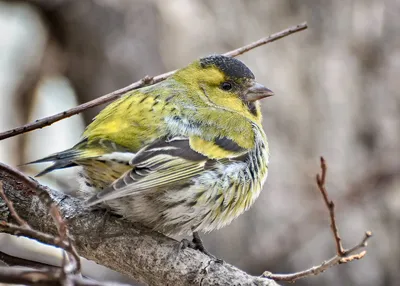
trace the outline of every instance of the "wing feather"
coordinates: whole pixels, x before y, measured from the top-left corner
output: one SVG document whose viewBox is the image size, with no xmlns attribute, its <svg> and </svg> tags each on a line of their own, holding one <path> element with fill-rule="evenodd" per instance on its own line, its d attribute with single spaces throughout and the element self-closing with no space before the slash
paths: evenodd
<svg viewBox="0 0 400 286">
<path fill-rule="evenodd" d="M 248 150 L 241 147 L 232 140 L 224 137 L 216 138 L 212 141 L 206 141 L 196 137 L 176 137 L 168 139 L 159 139 L 141 149 L 130 162 L 132 169 L 127 172 L 108 187 L 91 198 L 87 201 L 87 205 L 93 205 L 105 201 L 132 195 L 137 195 L 151 189 L 151 190 L 173 186 L 178 187 L 181 185 L 186 185 L 190 180 L 208 170 L 215 168 L 219 164 L 225 164 L 232 160 L 239 161 L 245 160 Z M 218 156 L 212 156 L 211 151 L 216 152 Z"/>
<path fill-rule="evenodd" d="M 212 164 L 208 158 L 192 149 L 189 143 L 189 138 L 180 137 L 170 140 L 158 140 L 140 150 L 131 162 L 133 168 L 127 172 L 120 178 L 107 188 L 94 196 L 87 201 L 87 205 L 93 205 L 105 201 L 132 195 L 139 194 L 146 190 L 182 184 L 203 172 L 207 162 L 207 170 Z"/>
</svg>

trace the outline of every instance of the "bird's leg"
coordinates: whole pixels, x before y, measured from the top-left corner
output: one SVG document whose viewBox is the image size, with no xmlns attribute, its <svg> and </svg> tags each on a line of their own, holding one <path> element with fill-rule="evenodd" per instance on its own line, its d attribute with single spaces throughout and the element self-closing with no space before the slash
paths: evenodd
<svg viewBox="0 0 400 286">
<path fill-rule="evenodd" d="M 215 258 L 204 246 L 202 239 L 200 237 L 199 233 L 196 231 L 193 232 L 193 237 L 192 242 L 195 248 L 196 249 L 213 258 Z"/>
<path fill-rule="evenodd" d="M 194 243 L 193 242 L 188 240 L 188 239 L 185 238 L 181 240 L 179 245 L 180 245 L 179 249 L 184 249 L 189 248 L 197 250 L 195 249 L 197 249 Z"/>
<path fill-rule="evenodd" d="M 211 258 L 216 262 L 218 263 L 222 263 L 224 261 L 222 260 L 217 258 L 207 250 L 204 246 L 202 239 L 201 239 L 199 234 L 197 231 L 193 231 L 193 237 L 192 241 L 186 240 L 188 239 L 184 239 L 180 242 L 182 243 L 182 248 L 184 248 L 188 247 L 199 251 L 205 254 Z"/>
<path fill-rule="evenodd" d="M 113 238 L 121 236 L 124 232 L 120 231 L 113 233 L 107 233 L 106 231 L 107 229 L 106 224 L 109 219 L 113 216 L 118 216 L 114 214 L 113 214 L 109 207 L 103 205 L 100 207 L 90 207 L 94 210 L 92 211 L 100 212 L 101 216 L 98 223 L 96 223 L 93 227 L 93 229 L 89 228 L 85 234 L 86 235 L 91 238 L 91 242 L 93 243 L 93 248 L 96 249 L 103 243 L 105 239 L 109 238 Z M 118 223 L 119 220 L 123 219 L 122 216 L 121 218 L 117 218 L 115 222 Z"/>
</svg>

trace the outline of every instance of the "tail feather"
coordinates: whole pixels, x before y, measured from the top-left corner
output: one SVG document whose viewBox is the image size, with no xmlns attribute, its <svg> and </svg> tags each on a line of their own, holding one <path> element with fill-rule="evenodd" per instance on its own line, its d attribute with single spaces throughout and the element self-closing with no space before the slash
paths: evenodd
<svg viewBox="0 0 400 286">
<path fill-rule="evenodd" d="M 38 177 L 46 174 L 52 171 L 57 169 L 61 169 L 70 167 L 78 165 L 72 160 L 76 159 L 79 154 L 80 153 L 76 150 L 72 149 L 69 149 L 64 151 L 48 156 L 44 158 L 29 162 L 23 165 L 26 165 L 46 162 L 50 162 L 54 161 L 54 164 L 45 169 L 34 177 Z"/>
<path fill-rule="evenodd" d="M 54 170 L 59 169 L 67 168 L 75 166 L 77 166 L 77 164 L 73 162 L 67 161 L 68 162 L 64 162 L 58 161 L 60 162 L 55 162 L 54 164 L 47 168 L 42 171 L 36 175 L 35 176 L 35 177 L 39 177 L 44 175 Z"/>
<path fill-rule="evenodd" d="M 51 155 L 37 160 L 26 163 L 25 165 L 32 164 L 47 162 L 56 161 L 62 161 L 75 159 L 77 157 L 78 153 L 76 150 L 72 149 L 70 149 L 57 153 Z"/>
</svg>

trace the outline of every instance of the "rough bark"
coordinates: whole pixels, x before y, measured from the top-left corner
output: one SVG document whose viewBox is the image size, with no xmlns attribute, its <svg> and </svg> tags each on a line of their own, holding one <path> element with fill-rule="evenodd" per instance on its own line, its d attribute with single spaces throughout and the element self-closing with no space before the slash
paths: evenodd
<svg viewBox="0 0 400 286">
<path fill-rule="evenodd" d="M 75 242 L 76 247 L 80 255 L 131 277 L 136 280 L 146 284 L 155 285 L 271 285 L 278 285 L 272 280 L 252 276 L 226 263 L 221 264 L 215 263 L 207 256 L 195 250 L 187 249 L 178 251 L 179 247 L 179 242 L 137 224 L 133 224 L 100 210 L 90 211 L 83 206 L 82 201 L 53 190 L 47 189 L 51 196 L 58 205 L 67 223 Z M 6 194 L 13 203 L 16 210 L 31 226 L 38 230 L 49 233 L 55 233 L 54 224 L 46 209 L 40 202 L 34 190 L 41 186 L 36 181 L 5 165 L 0 164 L 0 179 L 3 183 Z M 0 217 L 6 220 L 11 220 L 6 208 L 0 208 Z"/>
</svg>

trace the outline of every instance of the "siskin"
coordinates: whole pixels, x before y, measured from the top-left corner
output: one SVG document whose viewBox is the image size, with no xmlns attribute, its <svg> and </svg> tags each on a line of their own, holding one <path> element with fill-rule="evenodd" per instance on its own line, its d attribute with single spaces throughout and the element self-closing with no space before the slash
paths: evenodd
<svg viewBox="0 0 400 286">
<path fill-rule="evenodd" d="M 268 148 L 267 139 L 262 127 L 262 117 L 258 100 L 273 95 L 272 91 L 257 82 L 251 70 L 239 60 L 219 55 L 212 55 L 196 61 L 162 82 L 129 92 L 102 110 L 85 130 L 81 141 L 71 148 L 31 163 L 54 161 L 53 165 L 42 171 L 40 176 L 56 169 L 77 166 L 82 167 L 79 176 L 81 190 L 86 197 L 88 206 L 102 203 L 124 217 L 166 234 L 184 234 L 191 233 L 198 237 L 197 231 L 209 231 L 223 227 L 250 207 L 259 195 L 267 176 L 268 166 Z"/>
</svg>

